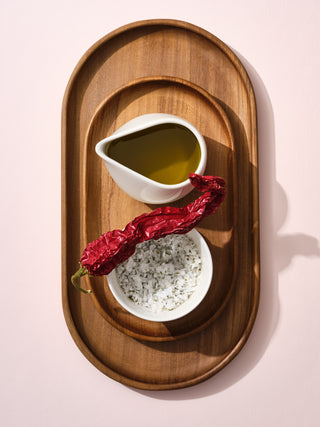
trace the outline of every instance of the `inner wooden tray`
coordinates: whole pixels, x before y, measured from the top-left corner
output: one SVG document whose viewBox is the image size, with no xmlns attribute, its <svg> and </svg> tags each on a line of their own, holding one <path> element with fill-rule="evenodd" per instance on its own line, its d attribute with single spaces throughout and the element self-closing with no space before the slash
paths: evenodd
<svg viewBox="0 0 320 427">
<path fill-rule="evenodd" d="M 65 318 L 72 336 L 82 352 L 98 369 L 116 380 L 135 387 L 154 390 L 180 388 L 197 383 L 211 376 L 227 364 L 242 348 L 252 328 L 258 307 L 259 287 L 259 236 L 256 113 L 253 90 L 245 70 L 234 54 L 219 40 L 202 29 L 180 21 L 156 20 L 130 24 L 108 35 L 93 46 L 80 61 L 71 78 L 65 94 L 62 116 L 62 295 Z M 198 228 L 208 241 L 213 255 L 215 274 L 208 298 L 195 312 L 181 320 L 164 324 L 140 321 L 127 313 L 112 299 L 105 278 L 87 279 L 86 285 L 94 290 L 92 296 L 84 295 L 74 289 L 70 283 L 70 277 L 78 268 L 78 262 L 86 244 L 108 230 L 122 227 L 134 217 L 155 207 L 134 201 L 115 186 L 101 161 L 94 152 L 95 143 L 135 116 L 154 112 L 164 112 L 182 116 L 196 126 L 205 138 L 210 153 L 206 173 L 223 176 L 227 181 L 228 197 L 217 213 L 203 221 Z M 180 207 L 198 196 L 195 191 L 175 204 Z"/>
<path fill-rule="evenodd" d="M 145 321 L 130 314 L 117 303 L 108 286 L 106 278 L 92 277 L 87 279 L 87 287 L 93 290 L 92 298 L 99 312 L 114 326 L 136 338 L 152 341 L 162 341 L 179 339 L 206 327 L 217 315 L 231 294 L 235 281 L 238 262 L 237 217 L 235 196 L 236 192 L 236 178 L 233 138 L 229 121 L 221 106 L 204 90 L 184 80 L 170 77 L 154 76 L 133 81 L 115 91 L 98 107 L 89 125 L 85 140 L 83 173 L 84 177 L 82 198 L 83 214 L 82 228 L 85 242 L 92 241 L 106 231 L 116 229 L 121 229 L 134 218 L 142 213 L 152 211 L 156 206 L 139 202 L 126 195 L 113 181 L 102 161 L 95 153 L 95 146 L 97 142 L 111 134 L 122 125 L 138 115 L 152 113 L 166 113 L 178 115 L 193 124 L 205 138 L 208 154 L 206 174 L 222 176 L 228 184 L 227 196 L 222 206 L 215 215 L 209 217 L 197 228 L 207 240 L 214 260 L 214 271 L 212 285 L 203 303 L 195 310 L 183 318 L 166 323 Z M 195 191 L 172 205 L 181 206 L 186 205 L 201 194 Z"/>
</svg>

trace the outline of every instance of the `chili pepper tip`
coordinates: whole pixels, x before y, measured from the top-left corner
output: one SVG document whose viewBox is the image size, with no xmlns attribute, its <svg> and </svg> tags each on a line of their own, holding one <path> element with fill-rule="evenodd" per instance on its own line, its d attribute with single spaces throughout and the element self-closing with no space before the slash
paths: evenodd
<svg viewBox="0 0 320 427">
<path fill-rule="evenodd" d="M 86 290 L 80 287 L 77 282 L 77 279 L 87 274 L 89 274 L 88 270 L 84 267 L 82 266 L 71 278 L 71 282 L 74 287 L 82 292 L 86 294 L 91 294 L 92 292 L 92 290 Z"/>
</svg>

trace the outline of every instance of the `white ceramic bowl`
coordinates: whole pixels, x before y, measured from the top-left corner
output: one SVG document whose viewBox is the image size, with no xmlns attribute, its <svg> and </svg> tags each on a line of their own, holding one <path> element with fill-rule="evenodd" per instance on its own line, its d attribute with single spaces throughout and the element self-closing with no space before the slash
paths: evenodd
<svg viewBox="0 0 320 427">
<path fill-rule="evenodd" d="M 120 305 L 124 307 L 130 313 L 140 318 L 151 321 L 160 322 L 166 322 L 180 318 L 188 314 L 198 306 L 205 297 L 211 284 L 213 270 L 211 253 L 207 244 L 201 234 L 194 229 L 185 235 L 187 235 L 192 239 L 198 247 L 202 262 L 202 269 L 198 285 L 193 293 L 188 300 L 173 310 L 169 311 L 162 311 L 158 313 L 153 312 L 152 310 L 139 305 L 130 300 L 123 292 L 118 282 L 115 270 L 112 271 L 107 277 L 110 289 L 113 295 Z"/>
<path fill-rule="evenodd" d="M 158 204 L 170 203 L 183 197 L 191 191 L 193 187 L 189 179 L 177 184 L 170 185 L 157 182 L 142 175 L 132 170 L 112 159 L 106 154 L 108 145 L 114 140 L 134 133 L 139 131 L 148 129 L 160 124 L 164 124 L 171 123 L 180 125 L 190 130 L 196 138 L 199 144 L 201 156 L 200 161 L 195 173 L 202 175 L 205 169 L 207 160 L 207 153 L 206 144 L 203 137 L 195 127 L 187 121 L 177 116 L 168 114 L 158 113 L 148 114 L 139 116 L 131 120 L 118 129 L 115 133 L 97 143 L 95 149 L 98 156 L 102 158 L 110 174 L 119 187 L 134 199 L 147 203 Z"/>
</svg>

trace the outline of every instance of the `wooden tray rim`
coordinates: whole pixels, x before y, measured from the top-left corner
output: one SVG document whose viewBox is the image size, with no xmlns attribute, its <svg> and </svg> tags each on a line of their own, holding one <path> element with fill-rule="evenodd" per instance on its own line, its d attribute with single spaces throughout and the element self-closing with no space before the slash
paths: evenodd
<svg viewBox="0 0 320 427">
<path fill-rule="evenodd" d="M 244 346 L 251 332 L 257 315 L 260 293 L 260 244 L 259 221 L 259 196 L 256 201 L 255 207 L 254 242 L 256 253 L 256 262 L 254 267 L 255 275 L 255 282 L 252 309 L 245 330 L 237 343 L 224 359 L 217 365 L 200 376 L 173 384 L 155 384 L 137 381 L 126 377 L 102 363 L 83 341 L 76 327 L 68 303 L 68 285 L 65 281 L 67 267 L 65 262 L 66 246 L 66 218 L 67 214 L 66 193 L 66 176 L 64 172 L 66 161 L 67 113 L 67 106 L 73 84 L 82 68 L 92 55 L 101 45 L 124 32 L 140 27 L 151 26 L 171 26 L 188 30 L 204 37 L 220 48 L 234 65 L 242 79 L 246 84 L 251 107 L 251 121 L 253 145 L 255 149 L 254 158 L 258 160 L 256 102 L 252 84 L 247 72 L 240 60 L 225 43 L 211 33 L 191 23 L 179 20 L 169 19 L 150 19 L 130 23 L 120 27 L 101 38 L 96 42 L 85 52 L 76 65 L 68 81 L 63 98 L 61 118 L 61 165 L 62 169 L 61 184 L 61 247 L 62 263 L 61 267 L 62 287 L 61 291 L 63 312 L 67 326 L 75 343 L 86 358 L 97 368 L 106 375 L 120 383 L 140 389 L 149 390 L 169 390 L 187 387 L 200 383 L 214 375 L 231 362 Z M 258 187 L 259 177 L 257 168 L 256 173 L 256 185 L 254 189 L 257 196 L 259 195 Z"/>
</svg>

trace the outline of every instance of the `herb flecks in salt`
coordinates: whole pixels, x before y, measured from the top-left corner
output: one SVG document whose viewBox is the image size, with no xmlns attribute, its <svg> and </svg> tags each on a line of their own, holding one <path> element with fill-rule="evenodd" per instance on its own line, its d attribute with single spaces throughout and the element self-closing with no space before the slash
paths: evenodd
<svg viewBox="0 0 320 427">
<path fill-rule="evenodd" d="M 134 302 L 155 312 L 167 310 L 173 310 L 186 301 L 195 290 L 198 282 L 201 271 L 201 260 L 197 246 L 187 235 L 175 235 L 173 234 L 157 240 L 149 240 L 138 244 L 134 254 L 127 260 L 116 267 L 116 274 L 121 287 L 126 296 Z"/>
</svg>

